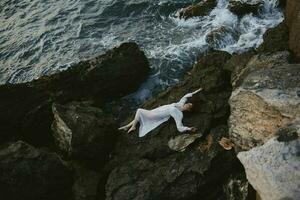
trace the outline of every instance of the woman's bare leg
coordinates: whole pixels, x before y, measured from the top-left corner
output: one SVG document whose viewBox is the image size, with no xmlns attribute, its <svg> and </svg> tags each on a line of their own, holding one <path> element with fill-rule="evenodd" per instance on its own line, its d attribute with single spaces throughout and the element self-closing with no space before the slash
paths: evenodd
<svg viewBox="0 0 300 200">
<path fill-rule="evenodd" d="M 128 124 L 117 129 L 120 130 L 127 130 L 131 127 L 134 122 L 134 120 L 132 121 Z"/>
<path fill-rule="evenodd" d="M 132 124 L 129 130 L 128 129 L 128 133 L 132 132 L 132 131 L 136 130 L 136 126 L 139 121 L 140 115 L 142 111 L 142 109 L 137 109 L 137 112 L 136 112 L 134 120 L 133 119 Z"/>
</svg>

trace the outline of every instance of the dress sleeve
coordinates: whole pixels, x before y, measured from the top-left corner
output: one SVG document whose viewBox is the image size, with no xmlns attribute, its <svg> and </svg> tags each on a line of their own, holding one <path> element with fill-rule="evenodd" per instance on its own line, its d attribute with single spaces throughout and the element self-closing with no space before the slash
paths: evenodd
<svg viewBox="0 0 300 200">
<path fill-rule="evenodd" d="M 181 112 L 175 108 L 173 108 L 170 113 L 170 114 L 174 119 L 176 123 L 177 128 L 179 132 L 183 132 L 191 130 L 191 128 L 184 126 L 182 122 L 183 116 L 182 112 Z"/>
<path fill-rule="evenodd" d="M 187 98 L 192 97 L 192 96 L 202 90 L 200 89 L 198 90 L 197 90 L 191 93 L 189 93 L 185 95 L 181 98 L 179 102 L 176 103 L 179 105 L 184 105 L 186 103 L 187 99 Z"/>
</svg>

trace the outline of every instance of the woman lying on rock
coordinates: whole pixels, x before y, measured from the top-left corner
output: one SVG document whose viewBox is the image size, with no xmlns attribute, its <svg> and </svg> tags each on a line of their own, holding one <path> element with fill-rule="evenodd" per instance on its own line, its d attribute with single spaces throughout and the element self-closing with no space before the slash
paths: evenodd
<svg viewBox="0 0 300 200">
<path fill-rule="evenodd" d="M 171 117 L 173 117 L 176 123 L 177 128 L 179 132 L 191 131 L 194 132 L 198 130 L 194 127 L 188 127 L 184 126 L 182 122 L 183 116 L 183 111 L 190 111 L 192 108 L 192 103 L 185 103 L 187 102 L 187 98 L 191 97 L 202 90 L 202 88 L 199 89 L 191 93 L 189 93 L 182 97 L 179 102 L 161 106 L 152 110 L 138 109 L 137 110 L 134 120 L 128 124 L 124 126 L 119 128 L 119 130 L 128 130 L 128 134 L 129 133 L 135 130 L 138 122 L 140 124 L 139 129 L 139 137 L 143 137 L 144 136 L 149 132 L 154 129 L 161 124 L 165 122 Z"/>
</svg>

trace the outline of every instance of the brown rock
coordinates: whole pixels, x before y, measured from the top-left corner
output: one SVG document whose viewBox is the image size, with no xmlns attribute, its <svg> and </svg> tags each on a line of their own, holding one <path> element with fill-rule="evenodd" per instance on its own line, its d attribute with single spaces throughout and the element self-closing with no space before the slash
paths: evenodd
<svg viewBox="0 0 300 200">
<path fill-rule="evenodd" d="M 285 22 L 280 23 L 280 24 L 273 28 L 268 29 L 264 34 L 263 37 L 263 43 L 257 48 L 258 52 L 263 53 L 270 52 L 283 51 L 287 51 L 289 48 L 288 39 L 289 41 L 289 32 Z"/>
<path fill-rule="evenodd" d="M 288 123 L 300 116 L 300 100 L 297 94 L 300 87 L 300 65 L 284 64 L 281 59 L 278 60 L 279 64 L 275 62 L 277 56 L 265 56 L 265 58 L 261 61 L 257 60 L 257 56 L 252 58 L 247 65 L 251 69 L 247 76 L 242 81 L 240 86 L 234 90 L 230 99 L 231 111 L 231 115 L 229 119 L 230 133 L 231 139 L 235 142 L 236 151 L 244 150 L 248 150 L 256 146 L 264 144 L 269 139 L 274 136 L 278 129 Z M 273 58 L 273 62 L 267 62 L 267 60 L 272 61 Z M 268 57 L 272 59 L 265 59 Z"/>
<path fill-rule="evenodd" d="M 285 12 L 285 17 L 287 25 L 289 29 L 289 46 L 295 55 L 297 61 L 300 61 L 300 1 L 296 0 L 287 0 Z"/>
<path fill-rule="evenodd" d="M 251 13 L 256 14 L 258 13 L 259 9 L 262 5 L 263 2 L 262 1 L 258 1 L 255 3 L 250 3 L 246 1 L 236 0 L 230 0 L 228 5 L 228 9 L 233 13 L 239 16 L 243 16 L 243 15 Z"/>
</svg>

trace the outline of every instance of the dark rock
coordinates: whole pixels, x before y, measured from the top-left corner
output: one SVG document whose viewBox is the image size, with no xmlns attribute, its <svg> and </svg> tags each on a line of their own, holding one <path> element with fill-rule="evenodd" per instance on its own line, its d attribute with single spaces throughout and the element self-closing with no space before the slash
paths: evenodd
<svg viewBox="0 0 300 200">
<path fill-rule="evenodd" d="M 188 7 L 182 9 L 179 13 L 179 17 L 181 18 L 188 19 L 194 17 L 203 16 L 208 15 L 211 10 L 217 5 L 217 1 L 215 0 L 205 0 L 197 4 L 188 6 Z"/>
<path fill-rule="evenodd" d="M 0 189 L 1 199 L 10 200 L 54 200 L 52 199 L 61 200 L 67 200 L 72 199 L 71 191 L 72 183 L 72 175 L 70 172 L 57 155 L 53 153 L 48 153 L 34 148 L 24 142 L 18 141 L 18 142 L 2 147 L 0 151 Z"/>
<path fill-rule="evenodd" d="M 296 61 L 300 61 L 300 1 L 296 0 L 287 0 L 285 11 L 285 17 L 286 23 L 289 29 L 289 46 L 291 50 L 295 55 L 296 59 Z"/>
<path fill-rule="evenodd" d="M 244 72 L 246 68 L 247 64 L 251 58 L 255 55 L 255 52 L 253 51 L 249 51 L 241 54 L 236 54 L 231 57 L 226 63 L 224 67 L 226 69 L 230 71 L 231 71 L 231 82 L 233 87 L 236 87 L 239 83 L 240 79 L 241 80 L 244 75 L 243 71 Z"/>
<path fill-rule="evenodd" d="M 64 103 L 77 100 L 91 100 L 99 106 L 104 102 L 115 97 L 119 97 L 134 91 L 145 78 L 149 70 L 149 64 L 144 54 L 135 43 L 123 43 L 120 47 L 112 49 L 105 54 L 90 60 L 84 61 L 77 64 L 65 71 L 49 76 L 44 76 L 36 80 L 27 83 L 17 84 L 9 84 L 0 86 L 0 142 L 15 136 L 20 138 L 20 133 L 24 139 L 38 145 L 47 144 L 51 141 L 50 126 L 53 120 L 51 107 L 53 102 Z"/>
<path fill-rule="evenodd" d="M 74 172 L 74 183 L 72 189 L 74 200 L 96 200 L 97 196 L 97 189 L 100 176 L 100 173 L 86 168 L 77 163 L 73 162 L 69 164 L 73 167 L 71 167 Z"/>
<path fill-rule="evenodd" d="M 208 33 L 205 39 L 206 41 L 212 48 L 217 49 L 225 47 L 229 42 L 234 43 L 238 40 L 239 36 L 238 35 L 235 31 L 228 27 L 224 26 L 221 27 L 213 30 L 209 33 Z"/>
<path fill-rule="evenodd" d="M 194 105 L 192 113 L 185 113 L 184 124 L 198 127 L 200 132 L 204 134 L 203 138 L 197 139 L 182 152 L 173 151 L 168 146 L 168 141 L 175 136 L 180 135 L 177 130 L 173 119 L 163 124 L 144 137 L 140 138 L 135 134 L 123 134 L 117 144 L 114 154 L 114 159 L 109 162 L 111 173 L 109 174 L 106 186 L 106 199 L 141 199 L 145 200 L 150 199 L 172 199 L 176 200 L 185 199 L 216 199 L 223 194 L 223 187 L 222 185 L 229 175 L 235 164 L 235 158 L 232 151 L 226 151 L 217 143 L 221 138 L 227 135 L 227 118 L 229 115 L 228 99 L 231 93 L 230 75 L 227 71 L 223 69 L 224 64 L 230 57 L 229 53 L 217 51 L 202 57 L 194 67 L 190 75 L 186 76 L 183 82 L 175 86 L 169 90 L 146 102 L 143 107 L 147 108 L 151 108 L 177 101 L 185 94 L 200 87 L 204 87 L 204 92 L 200 94 L 194 95 L 191 101 Z M 99 190 L 104 191 L 100 187 Z"/>
<path fill-rule="evenodd" d="M 259 46 L 257 50 L 261 53 L 281 51 L 285 51 L 289 50 L 288 42 L 289 36 L 288 28 L 287 27 L 284 21 L 277 26 L 273 28 L 268 29 L 264 34 L 263 37 L 263 43 Z"/>
<path fill-rule="evenodd" d="M 285 8 L 287 3 L 287 0 L 279 0 L 278 3 L 278 7 L 283 8 Z"/>
<path fill-rule="evenodd" d="M 299 139 L 300 137 L 300 128 L 299 130 L 300 124 L 300 118 L 297 120 L 296 120 L 293 122 L 282 127 L 277 131 L 276 135 L 278 136 L 277 139 L 280 142 L 288 142 Z"/>
<path fill-rule="evenodd" d="M 101 109 L 89 106 L 82 103 L 74 102 L 65 106 L 56 104 L 53 105 L 54 121 L 52 125 L 53 134 L 58 148 L 63 154 L 71 158 L 82 162 L 91 168 L 101 168 L 105 163 L 107 161 L 116 141 L 117 133 L 117 125 L 113 119 L 107 114 L 103 113 Z"/>
<path fill-rule="evenodd" d="M 243 16 L 243 15 L 251 13 L 256 14 L 258 13 L 260 7 L 262 6 L 262 2 L 259 1 L 254 3 L 250 3 L 246 1 L 234 0 L 230 0 L 228 5 L 228 9 L 233 13 L 239 16 Z"/>
</svg>

